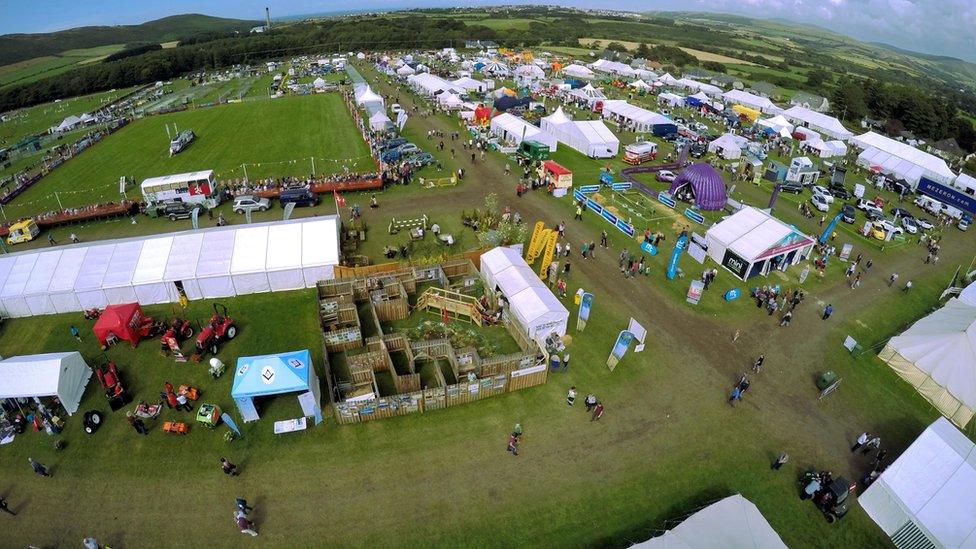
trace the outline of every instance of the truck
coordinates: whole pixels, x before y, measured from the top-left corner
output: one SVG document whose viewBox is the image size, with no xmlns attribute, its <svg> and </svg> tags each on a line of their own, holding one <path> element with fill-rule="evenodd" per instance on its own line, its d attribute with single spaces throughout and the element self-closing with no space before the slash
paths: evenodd
<svg viewBox="0 0 976 549">
<path fill-rule="evenodd" d="M 37 224 L 32 218 L 27 218 L 10 225 L 7 239 L 7 243 L 12 245 L 31 241 L 41 232 Z"/>
<path fill-rule="evenodd" d="M 625 154 L 623 159 L 627 164 L 638 165 L 656 159 L 657 153 L 657 146 L 654 142 L 640 141 L 635 143 L 625 146 Z"/>
</svg>

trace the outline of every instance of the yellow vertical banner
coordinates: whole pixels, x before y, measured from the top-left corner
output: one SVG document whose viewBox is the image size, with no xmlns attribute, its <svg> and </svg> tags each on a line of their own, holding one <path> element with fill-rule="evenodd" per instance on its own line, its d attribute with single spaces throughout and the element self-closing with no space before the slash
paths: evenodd
<svg viewBox="0 0 976 549">
<path fill-rule="evenodd" d="M 542 255 L 542 260 L 539 272 L 539 277 L 546 281 L 547 276 L 547 270 L 553 259 L 554 252 L 558 237 L 558 232 L 554 230 L 550 230 L 548 236 L 548 241 L 545 246 L 545 250 Z"/>
<path fill-rule="evenodd" d="M 543 238 L 544 234 L 547 230 L 543 221 L 540 221 L 535 224 L 528 249 L 526 253 L 526 262 L 530 264 L 538 257 L 544 242 Z"/>
</svg>

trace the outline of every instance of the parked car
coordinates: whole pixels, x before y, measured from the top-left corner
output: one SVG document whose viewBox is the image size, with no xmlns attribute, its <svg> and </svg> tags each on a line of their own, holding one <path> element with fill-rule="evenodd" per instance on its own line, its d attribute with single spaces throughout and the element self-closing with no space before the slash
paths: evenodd
<svg viewBox="0 0 976 549">
<path fill-rule="evenodd" d="M 915 234 L 918 232 L 919 228 L 915 222 L 914 218 L 910 217 L 902 217 L 900 223 L 902 228 L 906 231 L 911 234 Z"/>
<path fill-rule="evenodd" d="M 970 223 L 968 219 L 964 218 L 960 219 L 956 227 L 962 231 L 967 231 Z"/>
<path fill-rule="evenodd" d="M 847 223 L 853 224 L 856 219 L 856 210 L 853 205 L 849 204 L 845 204 L 842 208 L 842 220 Z"/>
<path fill-rule="evenodd" d="M 823 195 L 813 194 L 810 199 L 816 209 L 823 212 L 827 212 L 829 208 L 829 205 Z"/>
<path fill-rule="evenodd" d="M 874 223 L 881 225 L 886 231 L 899 235 L 904 234 L 904 230 L 900 227 L 895 225 L 892 221 L 885 219 L 881 219 Z"/>
<path fill-rule="evenodd" d="M 827 188 L 820 185 L 814 185 L 810 187 L 811 192 L 816 195 L 821 195 L 825 199 L 828 204 L 832 204 L 834 201 L 834 197 L 830 193 Z"/>
<path fill-rule="evenodd" d="M 189 219 L 192 215 L 193 210 L 199 206 L 195 204 L 191 205 L 183 202 L 169 202 L 159 209 L 159 215 L 162 217 L 167 217 L 172 221 L 180 219 Z"/>
<path fill-rule="evenodd" d="M 707 146 L 700 144 L 696 144 L 691 146 L 690 151 L 690 155 L 695 158 L 701 158 L 707 154 Z"/>
<path fill-rule="evenodd" d="M 783 181 L 785 182 L 779 184 L 780 192 L 788 192 L 798 194 L 803 191 L 804 187 L 801 183 L 791 181 L 787 182 Z"/>
<path fill-rule="evenodd" d="M 299 187 L 295 188 L 290 188 L 282 189 L 279 199 L 280 204 L 283 208 L 287 203 L 294 203 L 298 206 L 313 206 L 318 205 L 320 200 L 318 196 L 305 187 Z"/>
<path fill-rule="evenodd" d="M 865 214 L 868 219 L 872 221 L 876 221 L 884 218 L 883 211 L 878 208 L 874 209 L 866 209 Z"/>
<path fill-rule="evenodd" d="M 707 125 L 701 122 L 697 122 L 693 124 L 692 123 L 692 128 L 697 131 L 700 132 L 706 132 L 708 129 Z"/>
<path fill-rule="evenodd" d="M 382 153 L 380 157 L 381 161 L 385 163 L 390 163 L 398 161 L 402 156 L 401 152 L 397 149 L 391 149 L 393 150 L 388 150 Z"/>
<path fill-rule="evenodd" d="M 398 114 L 404 110 L 399 103 L 395 103 L 391 105 L 390 109 L 393 114 Z"/>
<path fill-rule="evenodd" d="M 897 217 L 910 218 L 915 217 L 910 212 L 902 208 L 895 207 L 891 209 L 891 214 Z"/>
<path fill-rule="evenodd" d="M 387 140 L 382 144 L 381 149 L 385 151 L 395 149 L 407 143 L 407 139 L 403 138 L 396 138 Z"/>
<path fill-rule="evenodd" d="M 924 231 L 928 231 L 934 228 L 934 224 L 930 221 L 926 219 L 922 218 L 915 218 L 914 220 L 918 227 Z"/>
<path fill-rule="evenodd" d="M 248 211 L 266 211 L 270 206 L 270 201 L 266 198 L 257 197 L 250 195 L 243 195 L 235 198 L 232 209 L 236 214 L 242 214 Z"/>
<path fill-rule="evenodd" d="M 852 197 L 851 193 L 842 185 L 830 185 L 829 191 L 833 196 L 839 198 L 843 200 L 847 200 Z"/>
<path fill-rule="evenodd" d="M 668 170 L 663 170 L 656 173 L 656 181 L 667 182 L 672 182 L 677 177 L 674 173 Z"/>
<path fill-rule="evenodd" d="M 412 143 L 407 143 L 402 145 L 397 149 L 401 156 L 408 156 L 422 152 L 420 148 L 416 145 Z"/>
<path fill-rule="evenodd" d="M 431 164 L 435 161 L 433 157 L 430 153 L 422 153 L 411 156 L 407 161 L 412 165 L 418 168 Z"/>
<path fill-rule="evenodd" d="M 661 138 L 665 141 L 669 142 L 673 142 L 677 140 L 679 136 L 676 132 L 671 132 L 666 134 Z"/>
</svg>

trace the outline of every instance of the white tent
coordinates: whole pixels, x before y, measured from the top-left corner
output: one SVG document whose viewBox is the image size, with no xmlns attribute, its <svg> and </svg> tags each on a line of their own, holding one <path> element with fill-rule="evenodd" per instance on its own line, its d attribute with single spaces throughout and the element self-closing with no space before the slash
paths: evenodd
<svg viewBox="0 0 976 549">
<path fill-rule="evenodd" d="M 56 249 L 20 252 L 0 258 L 0 302 L 6 315 L 15 317 L 72 312 L 112 304 L 138 301 L 144 304 L 177 302 L 182 289 L 188 299 L 225 297 L 242 294 L 313 287 L 317 281 L 332 279 L 334 266 L 339 263 L 338 222 L 336 216 L 322 216 L 281 222 L 215 228 L 144 238 L 125 239 L 101 244 L 80 244 Z"/>
<path fill-rule="evenodd" d="M 416 74 L 416 70 L 409 66 L 405 64 L 396 70 L 396 73 L 401 76 L 408 76 Z"/>
<path fill-rule="evenodd" d="M 806 125 L 834 139 L 845 140 L 853 137 L 853 132 L 847 130 L 837 118 L 800 106 L 794 106 L 784 111 L 783 116 L 795 122 Z"/>
<path fill-rule="evenodd" d="M 848 148 L 842 141 L 838 140 L 825 141 L 818 137 L 807 141 L 803 141 L 801 145 L 808 147 L 817 153 L 820 158 L 831 158 L 846 155 Z"/>
<path fill-rule="evenodd" d="M 482 93 L 487 90 L 487 85 L 486 83 L 470 77 L 465 76 L 452 81 L 451 83 L 469 92 L 475 92 Z"/>
<path fill-rule="evenodd" d="M 573 121 L 559 107 L 552 115 L 542 118 L 540 122 L 542 130 L 556 138 L 560 142 L 567 145 L 585 155 L 592 158 L 610 158 L 616 156 L 619 149 L 619 139 L 606 126 L 602 121 Z"/>
<path fill-rule="evenodd" d="M 631 104 L 623 100 L 609 100 L 604 102 L 604 107 L 602 113 L 603 118 L 609 118 L 630 127 L 633 131 L 642 132 L 654 132 L 655 126 L 664 125 L 672 126 L 675 124 L 673 120 L 662 114 L 644 109 Z"/>
<path fill-rule="evenodd" d="M 771 129 L 773 132 L 781 137 L 787 138 L 791 136 L 794 128 L 794 125 L 782 115 L 777 115 L 770 118 L 757 120 L 757 124 L 760 126 Z"/>
<path fill-rule="evenodd" d="M 665 73 L 658 78 L 657 81 L 666 86 L 674 86 L 678 85 L 678 79 L 674 78 L 670 73 Z"/>
<path fill-rule="evenodd" d="M 515 76 L 523 79 L 536 80 L 545 78 L 545 72 L 539 66 L 527 64 L 518 66 L 514 71 Z"/>
<path fill-rule="evenodd" d="M 976 307 L 976 282 L 972 282 L 963 289 L 958 296 L 959 301 L 966 304 Z"/>
<path fill-rule="evenodd" d="M 541 142 L 549 146 L 551 151 L 555 151 L 557 146 L 557 141 L 554 137 L 520 118 L 508 113 L 504 113 L 491 119 L 490 126 L 491 133 L 504 141 L 511 142 L 517 146 L 524 140 L 532 140 Z"/>
<path fill-rule="evenodd" d="M 592 84 L 587 84 L 586 86 L 569 91 L 570 96 L 578 99 L 585 103 L 588 107 L 592 107 L 597 101 L 605 101 L 607 98 L 600 88 L 595 88 Z"/>
<path fill-rule="evenodd" d="M 741 157 L 742 151 L 748 144 L 748 139 L 731 133 L 727 133 L 708 143 L 707 151 L 728 160 L 736 159 Z"/>
<path fill-rule="evenodd" d="M 603 59 L 595 61 L 591 66 L 591 68 L 596 71 L 629 77 L 633 77 L 636 76 L 636 72 L 633 68 L 626 64 L 614 61 Z"/>
<path fill-rule="evenodd" d="M 590 69 L 582 65 L 576 64 L 571 64 L 562 68 L 562 73 L 564 77 L 583 79 L 595 78 L 595 73 Z"/>
<path fill-rule="evenodd" d="M 372 131 L 382 131 L 392 126 L 392 121 L 382 110 L 378 110 L 373 115 L 369 117 L 369 126 Z"/>
<path fill-rule="evenodd" d="M 13 357 L 0 361 L 0 398 L 58 397 L 68 414 L 73 414 L 77 411 L 92 371 L 78 352 L 62 352 Z"/>
<path fill-rule="evenodd" d="M 481 275 L 487 288 L 501 292 L 509 304 L 509 311 L 522 332 L 530 338 L 541 344 L 550 333 L 555 332 L 561 336 L 566 334 L 569 312 L 552 292 L 539 278 L 516 251 L 498 246 L 481 256 Z"/>
<path fill-rule="evenodd" d="M 364 107 L 370 104 L 376 104 L 382 107 L 384 104 L 383 98 L 379 95 L 372 91 L 370 87 L 367 85 L 360 88 L 360 89 L 356 94 L 355 98 L 357 105 Z"/>
<path fill-rule="evenodd" d="M 639 79 L 627 85 L 638 90 L 648 90 L 654 88 L 642 80 Z"/>
<path fill-rule="evenodd" d="M 438 76 L 428 73 L 424 73 L 408 77 L 407 81 L 410 86 L 419 93 L 422 93 L 429 96 L 433 96 L 440 93 L 449 92 L 458 94 L 462 94 L 466 92 L 465 88 L 448 81 Z"/>
<path fill-rule="evenodd" d="M 437 96 L 438 103 L 444 107 L 450 109 L 458 109 L 463 103 L 462 99 L 456 93 L 446 92 Z"/>
<path fill-rule="evenodd" d="M 900 335 L 892 338 L 879 355 L 900 376 L 913 386 L 943 414 L 957 425 L 964 427 L 972 418 L 976 409 L 976 308 L 953 297 L 941 308 L 918 321 Z"/>
<path fill-rule="evenodd" d="M 772 270 L 783 270 L 802 261 L 809 256 L 816 241 L 793 227 L 754 207 L 746 206 L 708 229 L 705 235 L 708 255 L 742 280 L 747 280 L 752 277 L 767 274 Z"/>
<path fill-rule="evenodd" d="M 787 547 L 756 506 L 739 494 L 735 494 L 705 507 L 685 519 L 677 526 L 658 536 L 632 546 L 644 549 L 782 549 Z"/>
<path fill-rule="evenodd" d="M 783 111 L 767 98 L 749 93 L 741 90 L 731 90 L 722 94 L 722 98 L 728 103 L 737 104 L 758 110 L 764 113 L 772 113 L 777 114 Z"/>
<path fill-rule="evenodd" d="M 931 425 L 884 471 L 858 499 L 858 503 L 889 537 L 894 547 L 933 548 L 972 548 L 976 546 L 976 445 L 944 418 L 939 418 Z"/>
<path fill-rule="evenodd" d="M 884 172 L 906 180 L 914 189 L 922 175 L 940 183 L 948 184 L 957 177 L 943 159 L 899 141 L 871 132 L 849 138 L 849 142 L 865 150 L 858 157 L 857 164 L 867 168 L 877 166 Z"/>
<path fill-rule="evenodd" d="M 324 89 L 326 86 L 326 82 L 323 78 L 319 77 L 313 81 L 313 86 L 317 89 Z"/>
<path fill-rule="evenodd" d="M 676 94 L 668 92 L 663 92 L 658 95 L 658 102 L 663 103 L 670 106 L 680 106 L 685 104 L 685 99 L 682 97 Z"/>
</svg>

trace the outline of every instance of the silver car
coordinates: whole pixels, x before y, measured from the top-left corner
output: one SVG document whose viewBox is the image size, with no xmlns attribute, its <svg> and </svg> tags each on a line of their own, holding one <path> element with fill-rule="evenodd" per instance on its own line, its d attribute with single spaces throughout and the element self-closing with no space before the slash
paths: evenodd
<svg viewBox="0 0 976 549">
<path fill-rule="evenodd" d="M 262 198 L 249 195 L 243 195 L 235 198 L 233 205 L 233 211 L 238 214 L 242 214 L 248 211 L 258 211 L 262 212 L 267 210 L 270 206 L 270 201 L 266 198 Z"/>
</svg>

